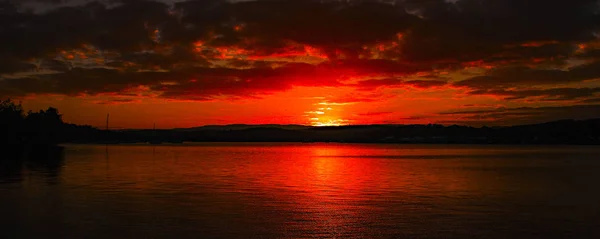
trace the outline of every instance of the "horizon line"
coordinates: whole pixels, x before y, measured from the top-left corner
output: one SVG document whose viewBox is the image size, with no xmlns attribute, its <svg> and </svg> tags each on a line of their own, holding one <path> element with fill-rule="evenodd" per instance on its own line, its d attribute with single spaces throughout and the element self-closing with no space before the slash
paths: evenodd
<svg viewBox="0 0 600 239">
<path fill-rule="evenodd" d="M 445 124 L 443 123 L 412 124 L 389 123 L 389 124 L 382 123 L 370 124 L 358 124 L 336 125 L 318 125 L 320 126 L 313 125 L 291 124 L 246 124 L 242 123 L 224 124 L 213 124 L 196 126 L 186 127 L 164 128 L 129 128 L 109 127 L 108 130 L 118 131 L 123 130 L 179 130 L 212 127 L 244 126 L 254 127 L 258 128 L 264 126 L 292 126 L 310 128 L 328 128 L 349 127 L 372 126 L 417 126 L 438 125 L 446 127 L 451 126 L 455 126 L 475 128 L 500 128 L 520 126 L 536 125 L 543 124 L 559 122 L 570 121 L 579 121 L 600 120 L 600 118 L 589 118 L 587 119 L 562 119 L 549 121 L 545 121 L 536 123 L 528 123 L 509 125 L 502 125 L 490 126 L 486 125 L 476 126 L 472 126 L 464 124 L 452 123 Z M 101 127 L 91 126 L 95 128 L 99 129 Z"/>
</svg>

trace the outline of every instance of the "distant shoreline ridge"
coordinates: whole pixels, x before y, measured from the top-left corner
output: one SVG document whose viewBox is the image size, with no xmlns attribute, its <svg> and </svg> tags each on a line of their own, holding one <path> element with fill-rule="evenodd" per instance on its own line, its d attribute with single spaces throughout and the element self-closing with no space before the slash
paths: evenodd
<svg viewBox="0 0 600 239">
<path fill-rule="evenodd" d="M 155 144 L 166 143 L 199 142 L 328 142 L 355 143 L 404 143 L 459 144 L 581 144 L 596 145 L 600 144 L 600 119 L 591 119 L 587 120 L 563 120 L 537 124 L 510 126 L 484 127 L 477 127 L 453 125 L 447 126 L 435 124 L 419 125 L 399 125 L 385 124 L 363 125 L 327 126 L 279 125 L 274 124 L 258 125 L 235 124 L 231 125 L 212 125 L 190 128 L 160 129 L 139 129 L 109 130 L 99 131 L 103 136 L 101 141 L 94 140 L 90 142 L 135 143 L 151 143 Z"/>
</svg>

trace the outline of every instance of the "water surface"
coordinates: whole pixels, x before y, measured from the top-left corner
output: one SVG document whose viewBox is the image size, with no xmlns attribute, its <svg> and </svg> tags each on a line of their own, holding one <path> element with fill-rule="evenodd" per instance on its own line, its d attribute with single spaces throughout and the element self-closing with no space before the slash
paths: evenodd
<svg viewBox="0 0 600 239">
<path fill-rule="evenodd" d="M 314 144 L 209 143 L 205 144 L 148 146 L 144 145 L 66 145 L 63 151 L 44 159 L 17 163 L 4 163 L 0 172 L 0 219 L 3 238 L 44 238 L 48 237 L 79 238 L 510 238 L 600 238 L 600 148 L 584 146 L 476 146 L 436 145 Z"/>
</svg>

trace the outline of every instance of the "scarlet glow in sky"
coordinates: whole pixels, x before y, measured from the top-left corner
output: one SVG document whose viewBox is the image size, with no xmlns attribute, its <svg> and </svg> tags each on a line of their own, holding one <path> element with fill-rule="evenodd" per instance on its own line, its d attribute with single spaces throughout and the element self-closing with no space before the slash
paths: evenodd
<svg viewBox="0 0 600 239">
<path fill-rule="evenodd" d="M 316 125 L 379 124 L 416 124 L 427 123 L 479 125 L 504 125 L 541 122 L 568 118 L 579 119 L 600 117 L 600 6 L 596 0 L 566 1 L 504 0 L 413 1 L 409 0 L 347 0 L 283 0 L 227 1 L 221 0 L 157 1 L 57 1 L 25 0 L 0 3 L 0 96 L 22 101 L 26 109 L 36 110 L 50 106 L 57 107 L 68 122 L 101 126 L 110 112 L 112 128 L 151 128 L 154 122 L 160 128 L 188 127 L 211 124 L 293 124 Z"/>
</svg>

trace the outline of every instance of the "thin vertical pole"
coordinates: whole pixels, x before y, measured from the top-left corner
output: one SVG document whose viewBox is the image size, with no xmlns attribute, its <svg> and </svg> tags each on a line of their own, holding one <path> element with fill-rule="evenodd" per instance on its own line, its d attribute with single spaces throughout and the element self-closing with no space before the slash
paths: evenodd
<svg viewBox="0 0 600 239">
<path fill-rule="evenodd" d="M 107 114 L 106 121 L 106 129 L 108 132 L 109 126 L 109 114 Z"/>
</svg>

